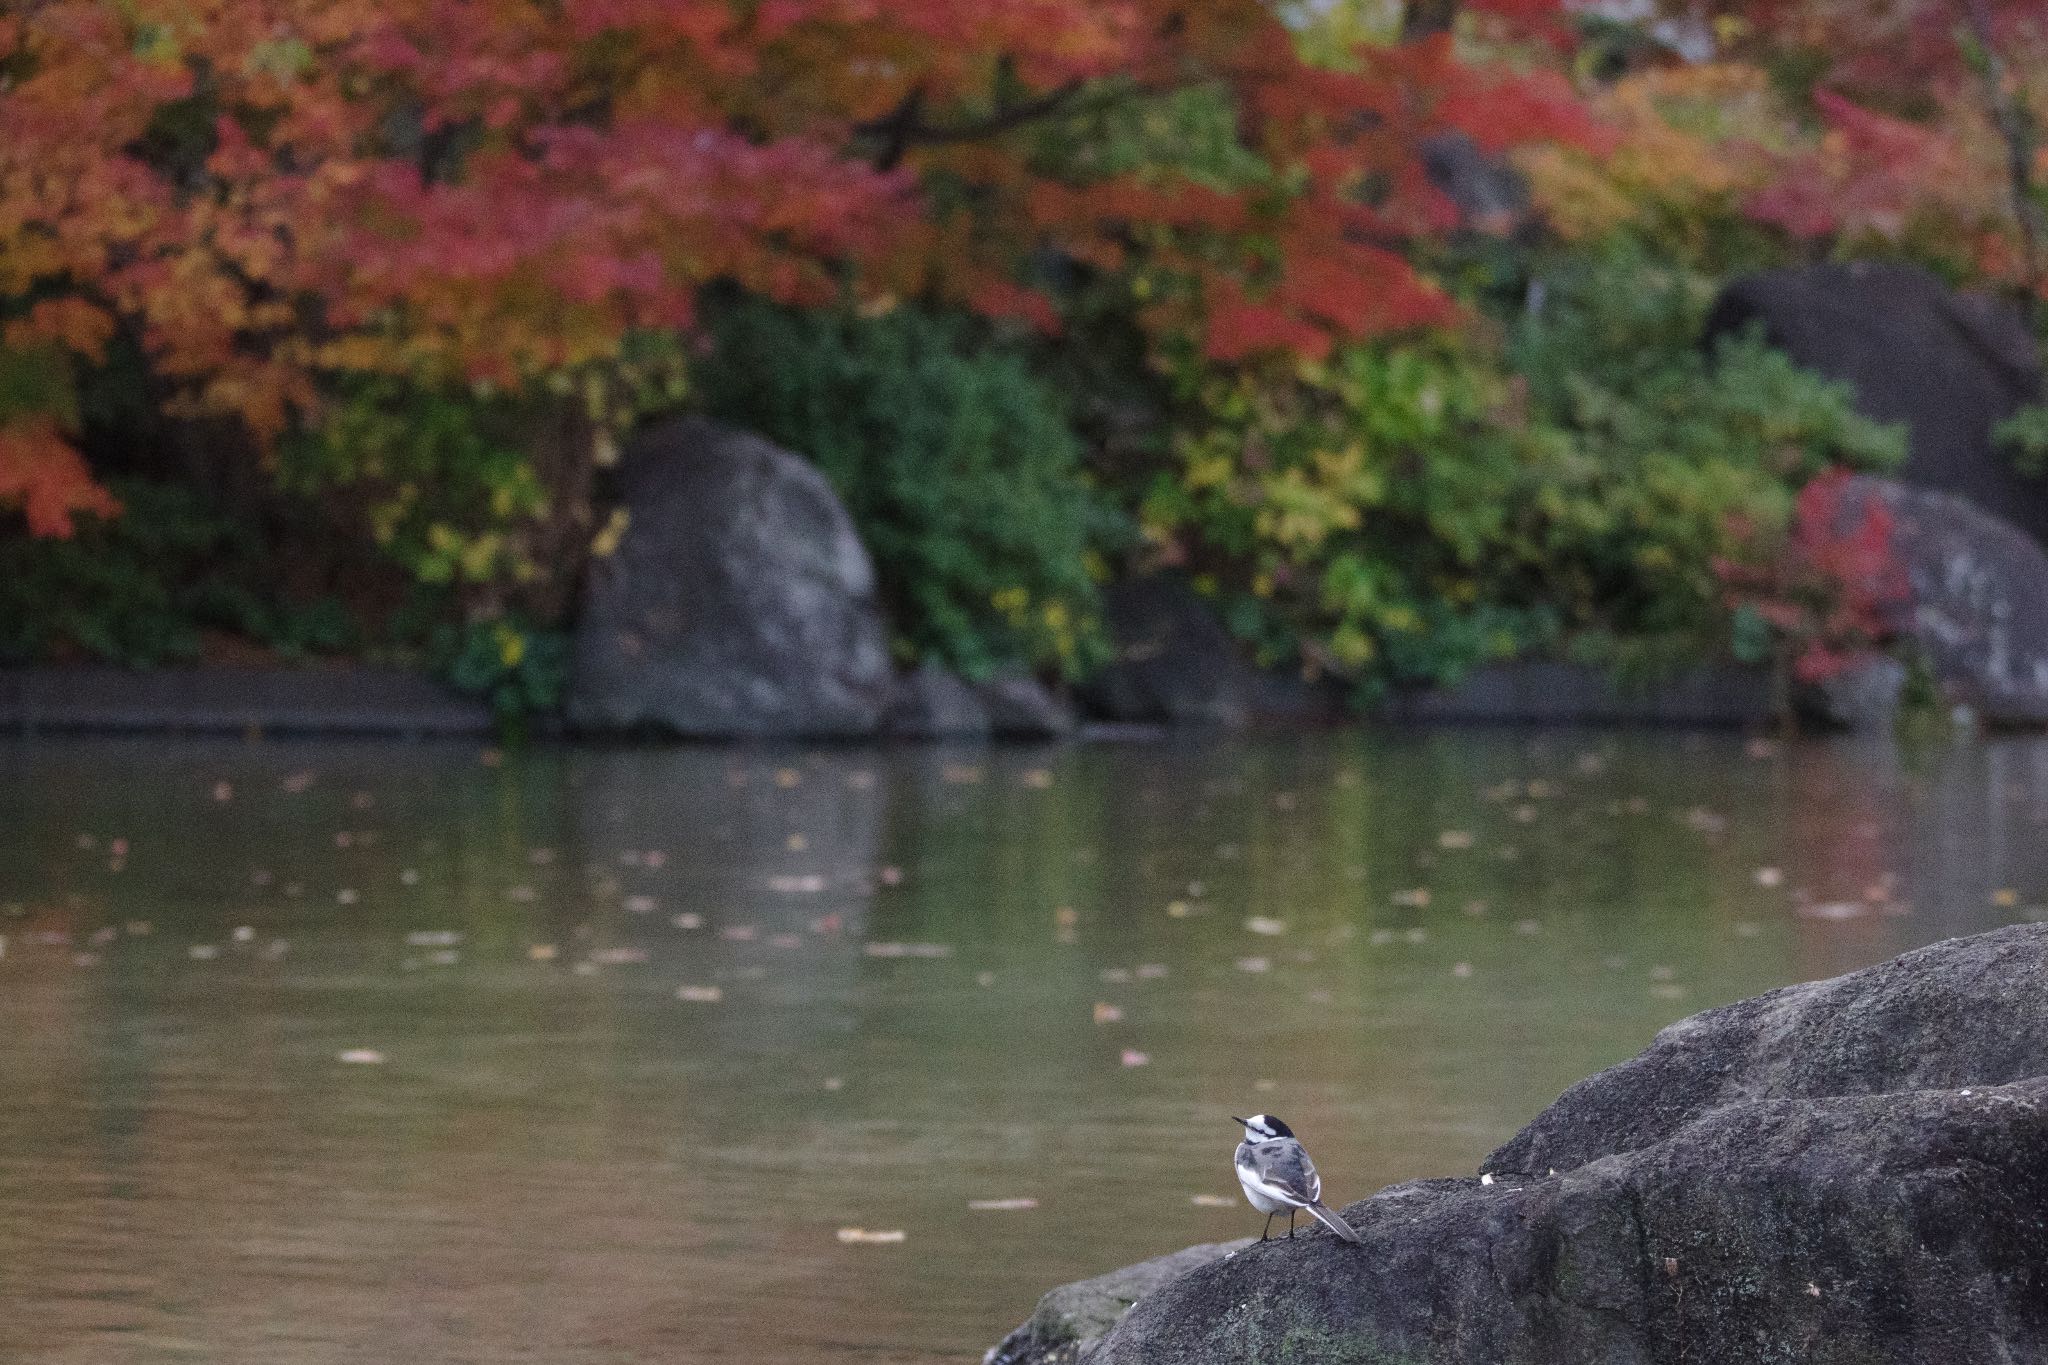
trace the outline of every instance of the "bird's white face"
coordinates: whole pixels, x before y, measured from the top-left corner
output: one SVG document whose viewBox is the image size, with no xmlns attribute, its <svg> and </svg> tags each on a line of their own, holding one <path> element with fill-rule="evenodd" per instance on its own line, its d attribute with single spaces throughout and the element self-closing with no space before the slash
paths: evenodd
<svg viewBox="0 0 2048 1365">
<path fill-rule="evenodd" d="M 1274 1139 L 1282 1134 L 1282 1130 L 1270 1116 L 1263 1114 L 1256 1114 L 1240 1121 L 1244 1126 L 1244 1141 L 1254 1144 Z"/>
</svg>

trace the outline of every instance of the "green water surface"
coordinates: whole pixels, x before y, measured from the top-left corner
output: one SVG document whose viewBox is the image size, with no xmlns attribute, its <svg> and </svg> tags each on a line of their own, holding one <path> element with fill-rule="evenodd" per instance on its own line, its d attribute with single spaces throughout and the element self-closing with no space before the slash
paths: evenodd
<svg viewBox="0 0 2048 1365">
<path fill-rule="evenodd" d="M 1338 1204 L 1413 1175 L 1465 1172 L 1565 1085 L 1640 1048 L 1660 1025 L 1703 1007 L 2048 911 L 2048 742 L 1758 744 L 1735 737 L 1452 732 L 1014 749 L 543 749 L 501 756 L 460 744 L 0 739 L 0 1360 L 71 1365 L 734 1361 L 889 1365 L 974 1360 L 1053 1284 L 1191 1243 L 1258 1232 L 1228 1170 L 1236 1112 L 1275 1111 L 1304 1135 Z"/>
</svg>

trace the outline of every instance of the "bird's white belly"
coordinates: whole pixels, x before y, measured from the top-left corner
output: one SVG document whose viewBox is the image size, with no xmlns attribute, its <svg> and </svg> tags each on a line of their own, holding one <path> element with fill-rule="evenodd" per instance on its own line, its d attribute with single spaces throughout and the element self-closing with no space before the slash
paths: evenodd
<svg viewBox="0 0 2048 1365">
<path fill-rule="evenodd" d="M 1255 1209 L 1263 1213 L 1274 1213 L 1300 1207 L 1297 1204 L 1264 1192 L 1260 1186 L 1240 1169 L 1238 1175 L 1241 1187 L 1247 1199 Z"/>
</svg>

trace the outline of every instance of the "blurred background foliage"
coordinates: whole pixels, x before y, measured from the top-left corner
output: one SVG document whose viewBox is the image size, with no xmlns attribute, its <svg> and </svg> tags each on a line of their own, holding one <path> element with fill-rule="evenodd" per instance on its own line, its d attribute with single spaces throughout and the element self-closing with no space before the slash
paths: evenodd
<svg viewBox="0 0 2048 1365">
<path fill-rule="evenodd" d="M 507 90 L 423 86 L 376 108 L 355 77 L 419 15 L 403 5 L 328 45 L 268 41 L 225 76 L 204 21 L 70 0 L 0 28 L 0 95 L 29 131 L 0 184 L 0 655 L 9 661 L 93 657 L 137 666 L 244 651 L 417 658 L 515 716 L 558 704 L 581 566 L 608 524 L 602 472 L 638 423 L 689 409 L 749 427 L 816 462 L 842 495 L 875 559 L 903 661 L 1078 678 L 1102 661 L 1101 586 L 1164 567 L 1185 570 L 1262 663 L 1343 679 L 1364 699 L 1502 658 L 1560 655 L 1645 671 L 1738 650 L 1727 565 L 1762 568 L 1788 552 L 1799 491 L 1824 471 L 1895 466 L 1903 440 L 1753 338 L 1700 342 L 1707 304 L 1739 272 L 1855 255 L 1904 259 L 2041 309 L 2048 34 L 2026 5 L 1862 7 L 1812 0 L 1574 14 L 1552 4 L 1205 3 L 1204 24 L 1166 40 L 1098 34 L 1123 67 L 947 4 L 928 15 L 978 56 L 905 88 L 849 93 L 847 73 L 701 2 L 697 35 L 610 30 L 581 76 L 629 105 L 671 44 L 737 51 L 791 83 L 771 114 L 757 79 L 720 68 L 696 117 L 732 143 L 706 214 L 751 214 L 724 239 L 694 218 L 677 226 L 698 278 L 628 235 L 589 251 L 521 220 L 557 146 L 621 155 L 617 179 L 578 184 L 586 205 L 628 203 L 632 163 L 676 154 L 576 105 L 541 60 Z M 112 143 L 234 270 L 136 273 L 114 227 L 66 235 L 18 181 L 54 149 L 64 99 L 131 123 Z M 325 111 L 383 149 L 361 182 L 399 227 L 366 271 L 433 282 L 365 301 L 330 283 L 332 260 L 278 257 L 312 168 L 281 111 Z M 1515 168 L 1527 202 L 1498 221 L 1461 213 L 1423 174 L 1422 148 L 1449 133 Z M 150 88 L 88 98 L 43 78 L 82 68 L 49 27 L 58 9 L 116 45 Z M 2048 423 L 2034 408 L 2001 429 L 2014 458 L 2041 466 Z M 1238 51 L 1277 16 L 1296 50 L 1285 69 Z M 802 201 L 774 199 L 821 165 L 839 177 Z M 806 162 L 821 127 L 846 141 Z"/>
</svg>

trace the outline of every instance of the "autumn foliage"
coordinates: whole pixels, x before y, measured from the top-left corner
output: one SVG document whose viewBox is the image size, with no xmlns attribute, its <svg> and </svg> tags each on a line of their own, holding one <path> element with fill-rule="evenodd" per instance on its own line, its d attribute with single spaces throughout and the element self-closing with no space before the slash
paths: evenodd
<svg viewBox="0 0 2048 1365">
<path fill-rule="evenodd" d="M 565 379 L 601 386 L 629 334 L 691 329 L 703 289 L 722 282 L 786 304 L 943 302 L 1055 331 L 1063 305 L 1033 265 L 1051 258 L 1133 281 L 1138 320 L 1157 345 L 1192 345 L 1220 364 L 1275 350 L 1319 357 L 1336 341 L 1447 319 L 1453 308 L 1401 250 L 1448 219 L 1416 156 L 1421 137 L 1458 127 L 1489 148 L 1532 139 L 1599 140 L 1560 76 L 1467 64 L 1444 33 L 1312 66 L 1261 0 L 385 0 L 38 0 L 0 19 L 0 352 L 56 377 L 40 399 L 0 400 L 0 503 L 22 506 L 37 534 L 65 534 L 72 511 L 111 509 L 67 442 L 66 376 L 98 362 L 117 337 L 138 349 L 177 413 L 236 419 L 262 445 L 318 416 L 335 380 L 363 374 L 516 391 Z M 1218 185 L 1154 167 L 1097 174 L 1057 131 L 1104 108 L 1194 88 L 1226 92 L 1257 175 Z M 1493 6 L 1487 25 L 1554 36 L 1553 5 Z"/>
<path fill-rule="evenodd" d="M 1888 643 L 1895 630 L 1899 610 L 1911 592 L 1893 548 L 1894 516 L 1879 496 L 1855 493 L 1850 470 L 1836 468 L 1810 481 L 1798 496 L 1794 519 L 1782 550 L 1762 566 L 1721 559 L 1715 566 L 1738 618 L 1749 615 L 1769 629 L 1798 681 L 1813 684 L 1837 675 Z"/>
</svg>

